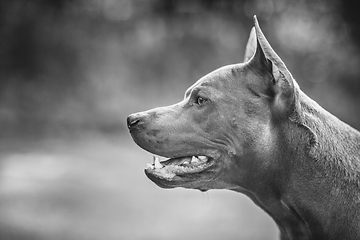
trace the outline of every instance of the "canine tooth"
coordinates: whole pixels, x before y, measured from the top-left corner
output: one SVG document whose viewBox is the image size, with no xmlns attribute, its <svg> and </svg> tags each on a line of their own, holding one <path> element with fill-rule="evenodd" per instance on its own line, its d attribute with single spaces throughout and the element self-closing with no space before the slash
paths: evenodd
<svg viewBox="0 0 360 240">
<path fill-rule="evenodd" d="M 159 158 L 160 157 L 155 157 L 154 159 L 154 163 L 155 169 L 159 169 L 163 167 L 164 166 L 160 163 Z"/>
<path fill-rule="evenodd" d="M 147 164 L 147 168 L 154 169 L 154 165 L 149 163 Z"/>
<path fill-rule="evenodd" d="M 192 156 L 191 163 L 198 163 L 199 161 L 198 157 L 194 156 Z"/>
</svg>

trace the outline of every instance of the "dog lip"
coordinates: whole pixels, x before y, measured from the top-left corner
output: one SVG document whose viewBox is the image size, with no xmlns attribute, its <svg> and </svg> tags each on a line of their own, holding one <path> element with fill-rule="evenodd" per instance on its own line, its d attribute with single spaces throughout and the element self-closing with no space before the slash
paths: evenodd
<svg viewBox="0 0 360 240">
<path fill-rule="evenodd" d="M 216 163 L 215 159 L 203 155 L 199 155 L 207 158 L 205 159 L 199 160 L 192 160 L 195 161 L 195 164 L 190 161 L 192 157 L 187 156 L 187 157 L 172 158 L 161 162 L 161 167 L 157 166 L 154 162 L 154 164 L 148 164 L 148 166 L 145 170 L 145 174 L 153 181 L 157 184 L 157 181 L 162 181 L 174 183 L 180 181 L 189 176 L 197 174 L 197 175 L 206 170 L 210 167 Z M 183 164 L 186 160 L 189 163 Z"/>
<path fill-rule="evenodd" d="M 217 160 L 221 158 L 221 152 L 217 149 L 206 149 L 202 148 L 197 151 L 186 151 L 169 153 L 149 152 L 156 155 L 153 160 L 153 164 L 148 164 L 144 171 L 147 177 L 156 184 L 160 187 L 165 188 L 169 188 L 180 187 L 184 184 L 188 184 L 192 182 L 196 182 L 204 177 L 203 175 L 207 170 L 214 171 L 210 169 L 219 162 Z M 195 159 L 193 163 L 191 163 L 193 157 L 200 157 L 200 159 Z M 159 157 L 167 158 L 161 161 L 160 161 Z M 204 175 L 209 177 L 209 173 Z M 206 160 L 203 158 L 200 156 L 206 157 Z M 190 163 L 183 163 L 187 161 Z"/>
<path fill-rule="evenodd" d="M 181 170 L 181 166 L 176 166 L 170 165 L 169 167 L 165 167 L 160 169 L 156 169 L 146 168 L 145 171 L 145 175 L 153 182 L 157 185 L 162 188 L 167 188 L 186 187 L 189 183 L 190 185 L 199 181 L 203 181 L 204 176 L 203 173 L 210 169 L 214 166 L 216 162 L 212 159 L 211 161 L 201 165 L 202 166 L 195 169 L 190 168 L 186 171 L 181 171 L 186 169 L 185 168 Z M 208 172 L 205 176 L 209 176 Z M 209 170 L 212 171 L 214 170 Z"/>
<path fill-rule="evenodd" d="M 177 159 L 190 157 L 191 158 L 193 156 L 205 156 L 212 159 L 216 159 L 220 157 L 220 155 L 217 150 L 206 150 L 202 149 L 198 151 L 185 151 L 173 153 L 166 153 L 151 151 L 147 151 L 156 156 L 163 157 L 161 158 L 166 158 L 166 160 L 160 162 L 162 163 L 171 159 Z"/>
<path fill-rule="evenodd" d="M 152 164 L 148 163 L 146 168 L 153 169 L 160 169 L 164 167 L 172 165 L 175 166 L 180 166 L 195 167 L 206 163 L 212 160 L 214 158 L 207 156 L 203 155 L 195 156 L 196 155 L 190 156 L 185 156 L 173 158 L 169 158 L 165 160 L 161 161 L 160 160 L 161 156 L 153 155 L 153 160 Z"/>
</svg>

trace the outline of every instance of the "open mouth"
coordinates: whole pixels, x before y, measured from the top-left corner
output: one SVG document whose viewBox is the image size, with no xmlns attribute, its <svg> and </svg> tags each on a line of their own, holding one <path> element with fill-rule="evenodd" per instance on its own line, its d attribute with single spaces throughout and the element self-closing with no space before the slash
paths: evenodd
<svg viewBox="0 0 360 240">
<path fill-rule="evenodd" d="M 159 161 L 162 157 L 153 155 L 153 164 L 149 163 L 145 171 L 147 175 L 151 175 L 154 177 L 166 180 L 171 181 L 177 176 L 180 177 L 184 177 L 188 175 L 198 174 L 207 169 L 215 163 L 214 159 L 210 157 L 201 155 L 199 156 L 189 156 L 173 158 L 168 159 L 164 161 Z"/>
</svg>

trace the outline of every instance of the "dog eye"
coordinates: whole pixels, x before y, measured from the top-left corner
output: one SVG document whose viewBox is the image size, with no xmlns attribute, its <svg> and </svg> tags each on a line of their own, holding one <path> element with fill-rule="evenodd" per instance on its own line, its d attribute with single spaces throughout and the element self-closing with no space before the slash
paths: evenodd
<svg viewBox="0 0 360 240">
<path fill-rule="evenodd" d="M 197 105 L 201 106 L 202 105 L 208 100 L 202 97 L 197 97 L 196 101 Z"/>
</svg>

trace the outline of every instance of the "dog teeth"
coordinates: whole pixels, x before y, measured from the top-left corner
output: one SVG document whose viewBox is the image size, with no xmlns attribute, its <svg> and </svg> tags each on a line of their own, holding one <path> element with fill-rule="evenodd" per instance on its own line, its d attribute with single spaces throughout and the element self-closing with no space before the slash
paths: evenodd
<svg viewBox="0 0 360 240">
<path fill-rule="evenodd" d="M 158 156 L 153 156 L 153 164 L 155 168 L 156 169 L 160 169 L 164 167 L 160 162 L 160 161 Z"/>
<path fill-rule="evenodd" d="M 204 156 L 192 156 L 191 159 L 189 158 L 184 161 L 179 165 L 188 167 L 194 165 L 196 166 L 207 161 L 208 159 L 208 157 Z M 165 167 L 160 161 L 160 157 L 156 155 L 153 155 L 153 163 L 151 164 L 147 164 L 147 168 L 150 169 L 161 169 L 161 168 Z"/>
<path fill-rule="evenodd" d="M 198 163 L 199 161 L 198 157 L 194 156 L 192 156 L 191 163 Z"/>
<path fill-rule="evenodd" d="M 198 156 L 198 159 L 202 161 L 206 161 L 208 158 L 209 157 L 203 156 Z"/>
</svg>

